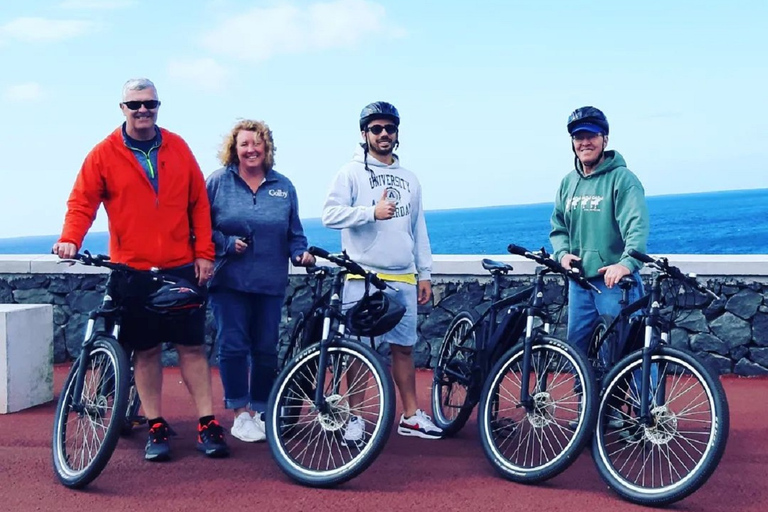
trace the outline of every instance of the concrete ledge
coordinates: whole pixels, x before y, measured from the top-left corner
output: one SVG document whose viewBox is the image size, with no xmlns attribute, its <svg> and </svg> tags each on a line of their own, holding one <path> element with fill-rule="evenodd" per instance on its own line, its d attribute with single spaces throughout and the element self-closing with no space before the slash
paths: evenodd
<svg viewBox="0 0 768 512">
<path fill-rule="evenodd" d="M 685 272 L 691 272 L 703 276 L 751 276 L 768 278 L 768 254 L 762 255 L 694 255 L 678 254 L 667 256 L 672 264 L 679 267 Z M 514 268 L 513 275 L 533 275 L 537 264 L 521 256 L 505 255 L 434 255 L 433 276 L 485 276 L 489 274 L 482 268 L 481 259 L 487 258 L 511 264 Z M 57 263 L 58 257 L 51 255 L 0 255 L 0 274 L 99 274 L 108 273 L 107 269 Z M 291 266 L 290 274 L 304 274 L 304 269 Z"/>
<path fill-rule="evenodd" d="M 14 412 L 48 402 L 53 399 L 53 306 L 46 304 L 0 304 L 0 414 Z"/>
</svg>

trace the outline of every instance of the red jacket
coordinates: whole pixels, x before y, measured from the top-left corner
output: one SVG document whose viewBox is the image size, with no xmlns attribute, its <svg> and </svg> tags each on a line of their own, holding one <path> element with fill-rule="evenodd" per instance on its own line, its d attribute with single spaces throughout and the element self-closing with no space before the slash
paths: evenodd
<svg viewBox="0 0 768 512">
<path fill-rule="evenodd" d="M 96 146 L 87 156 L 78 175 L 67 204 L 68 208 L 60 241 L 73 243 L 80 249 L 82 242 L 96 215 L 99 205 L 103 203 L 108 216 L 110 240 L 109 251 L 111 260 L 143 270 L 153 267 L 168 268 L 192 263 L 197 257 L 214 261 L 210 208 L 203 175 L 190 149 L 180 136 L 161 128 L 162 144 L 158 151 L 158 189 L 157 193 L 133 153 L 124 143 L 121 126 Z"/>
</svg>

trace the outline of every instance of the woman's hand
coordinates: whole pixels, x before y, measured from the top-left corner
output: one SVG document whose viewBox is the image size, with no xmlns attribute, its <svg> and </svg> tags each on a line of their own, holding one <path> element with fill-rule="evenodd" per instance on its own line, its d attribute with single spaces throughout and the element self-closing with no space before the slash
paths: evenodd
<svg viewBox="0 0 768 512">
<path fill-rule="evenodd" d="M 298 266 L 310 266 L 314 265 L 316 261 L 314 256 L 309 253 L 305 251 L 304 253 L 296 257 L 293 263 Z"/>
</svg>

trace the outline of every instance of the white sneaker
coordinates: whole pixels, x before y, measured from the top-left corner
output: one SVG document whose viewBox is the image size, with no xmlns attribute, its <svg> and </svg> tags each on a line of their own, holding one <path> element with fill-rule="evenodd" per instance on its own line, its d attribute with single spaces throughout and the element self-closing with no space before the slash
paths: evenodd
<svg viewBox="0 0 768 512">
<path fill-rule="evenodd" d="M 264 441 L 266 437 L 263 429 L 258 426 L 247 412 L 243 412 L 237 416 L 231 429 L 231 435 L 240 440 L 246 442 L 253 442 Z"/>
<path fill-rule="evenodd" d="M 260 437 L 259 441 L 266 440 L 266 426 L 265 421 L 261 419 L 262 413 L 254 412 L 252 420 L 257 429 L 260 433 Z"/>
<path fill-rule="evenodd" d="M 416 413 L 412 417 L 406 418 L 402 414 L 398 427 L 398 434 L 406 436 L 413 436 L 428 439 L 440 439 L 443 435 L 443 431 L 432 422 L 431 417 L 425 414 L 421 409 L 417 409 Z"/>
<path fill-rule="evenodd" d="M 350 444 L 356 445 L 363 441 L 365 433 L 365 426 L 363 418 L 357 415 L 351 416 L 343 434 L 341 443 L 344 447 Z"/>
</svg>

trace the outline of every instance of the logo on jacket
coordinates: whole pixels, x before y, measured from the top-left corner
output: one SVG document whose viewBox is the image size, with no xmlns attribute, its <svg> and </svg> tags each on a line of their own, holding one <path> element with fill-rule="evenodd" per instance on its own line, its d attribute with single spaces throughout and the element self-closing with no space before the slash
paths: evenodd
<svg viewBox="0 0 768 512">
<path fill-rule="evenodd" d="M 567 202 L 567 206 L 566 210 L 575 210 L 580 206 L 582 211 L 601 211 L 599 204 L 604 200 L 603 196 L 584 195 L 586 196 L 574 196 L 571 200 Z"/>
<path fill-rule="evenodd" d="M 386 199 L 391 202 L 397 204 L 400 202 L 401 196 L 400 192 L 396 189 L 389 186 L 386 190 Z"/>
<path fill-rule="evenodd" d="M 287 198 L 288 196 L 288 192 L 281 189 L 272 189 L 268 192 L 270 196 L 275 197 Z"/>
</svg>

